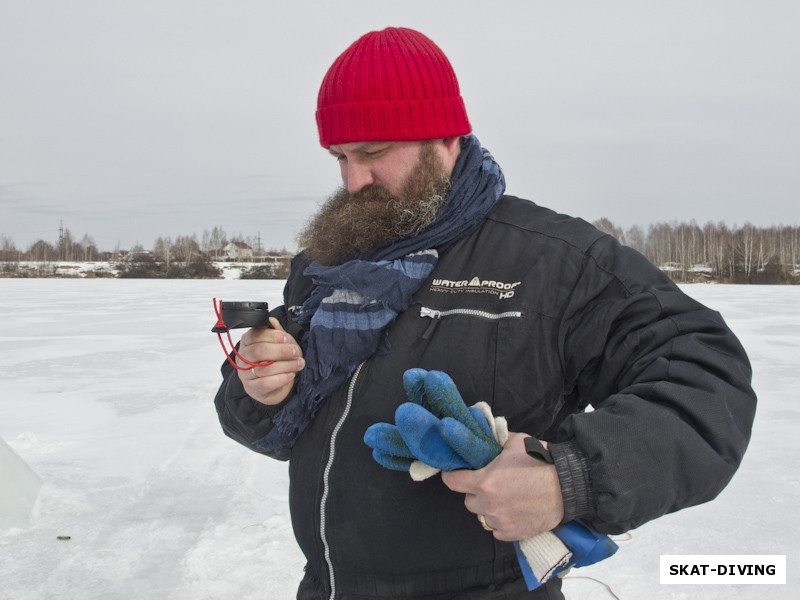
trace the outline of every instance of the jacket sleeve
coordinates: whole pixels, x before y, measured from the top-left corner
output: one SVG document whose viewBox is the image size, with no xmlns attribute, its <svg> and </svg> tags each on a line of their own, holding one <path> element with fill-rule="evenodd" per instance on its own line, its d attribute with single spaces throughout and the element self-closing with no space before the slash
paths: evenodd
<svg viewBox="0 0 800 600">
<path fill-rule="evenodd" d="M 229 437 L 248 448 L 256 452 L 262 453 L 280 460 L 288 460 L 291 452 L 287 450 L 277 454 L 268 453 L 256 447 L 256 442 L 265 436 L 272 429 L 274 417 L 283 405 L 269 406 L 258 402 L 247 395 L 234 368 L 226 361 L 222 367 L 223 381 L 215 397 L 215 404 L 219 420 L 224 433 Z"/>
<path fill-rule="evenodd" d="M 256 442 L 266 436 L 273 427 L 273 419 L 286 402 L 270 406 L 256 401 L 246 393 L 236 370 L 226 359 L 221 368 L 223 381 L 215 397 L 215 407 L 224 433 L 234 440 L 252 450 L 280 460 L 288 460 L 291 454 L 289 448 L 278 453 L 269 453 L 257 447 Z M 280 307 L 270 313 L 284 324 L 286 317 L 284 307 Z"/>
<path fill-rule="evenodd" d="M 591 405 L 591 410 L 578 412 L 565 418 L 551 447 L 562 482 L 567 518 L 583 518 L 600 532 L 617 533 L 639 526 L 653 518 L 716 498 L 737 470 L 749 441 L 757 401 L 751 386 L 751 368 L 744 350 L 720 315 L 690 298 L 640 255 L 606 236 L 595 243 L 586 256 L 582 275 L 572 291 L 562 323 L 561 351 L 568 392 L 576 398 L 579 409 Z"/>
</svg>

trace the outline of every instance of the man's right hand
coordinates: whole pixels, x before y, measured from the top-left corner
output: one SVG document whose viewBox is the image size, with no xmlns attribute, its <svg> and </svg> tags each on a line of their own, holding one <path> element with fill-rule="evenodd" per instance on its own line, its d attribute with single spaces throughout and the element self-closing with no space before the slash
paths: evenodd
<svg viewBox="0 0 800 600">
<path fill-rule="evenodd" d="M 271 328 L 251 328 L 242 335 L 238 351 L 240 355 L 249 361 L 259 363 L 272 361 L 271 365 L 251 368 L 244 361 L 237 357 L 237 364 L 247 370 L 238 370 L 238 375 L 247 394 L 255 400 L 268 405 L 278 404 L 287 398 L 290 393 L 297 375 L 305 366 L 302 350 L 292 336 L 285 332 L 277 319 L 270 317 Z"/>
</svg>

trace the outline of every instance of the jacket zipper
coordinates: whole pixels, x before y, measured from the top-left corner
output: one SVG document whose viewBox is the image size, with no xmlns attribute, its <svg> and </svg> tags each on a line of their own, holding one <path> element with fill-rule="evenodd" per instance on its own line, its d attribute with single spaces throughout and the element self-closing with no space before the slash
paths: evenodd
<svg viewBox="0 0 800 600">
<path fill-rule="evenodd" d="M 355 386 L 357 379 L 365 361 L 363 361 L 356 369 L 351 379 L 348 390 L 346 404 L 342 414 L 339 419 L 332 432 L 329 447 L 329 457 L 323 473 L 323 491 L 320 503 L 320 533 L 323 545 L 325 560 L 328 568 L 331 593 L 328 600 L 334 600 L 336 593 L 336 581 L 332 563 L 330 547 L 327 537 L 326 528 L 326 510 L 329 491 L 329 478 L 335 456 L 336 442 L 337 437 L 340 430 L 346 420 L 352 405 Z"/>
<path fill-rule="evenodd" d="M 454 315 L 460 315 L 471 316 L 491 320 L 496 320 L 508 318 L 522 318 L 522 312 L 518 311 L 508 311 L 501 313 L 492 313 L 475 309 L 460 309 L 438 310 L 429 308 L 422 306 L 420 309 L 420 316 L 433 319 L 431 323 L 423 334 L 423 339 L 428 339 L 432 334 L 436 326 L 441 318 Z"/>
</svg>

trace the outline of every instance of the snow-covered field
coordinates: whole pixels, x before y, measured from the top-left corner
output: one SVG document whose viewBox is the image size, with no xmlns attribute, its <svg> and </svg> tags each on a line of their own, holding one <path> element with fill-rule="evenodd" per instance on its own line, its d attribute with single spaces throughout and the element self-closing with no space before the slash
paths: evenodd
<svg viewBox="0 0 800 600">
<path fill-rule="evenodd" d="M 249 452 L 223 436 L 212 403 L 223 353 L 210 329 L 214 322 L 211 299 L 280 301 L 281 281 L 31 280 L 0 280 L 0 436 L 44 481 L 29 526 L 0 529 L 0 599 L 176 599 L 293 599 L 304 562 L 294 541 L 288 519 L 286 465 Z M 751 446 L 739 473 L 716 501 L 652 522 L 619 539 L 621 551 L 606 563 L 572 572 L 564 585 L 568 597 L 585 600 L 613 598 L 606 585 L 621 599 L 787 599 L 800 597 L 800 465 L 795 442 L 800 424 L 800 288 L 698 285 L 685 287 L 691 295 L 722 312 L 751 355 L 760 403 Z M 658 584 L 660 554 L 787 554 L 787 586 L 738 585 L 679 586 Z"/>
</svg>

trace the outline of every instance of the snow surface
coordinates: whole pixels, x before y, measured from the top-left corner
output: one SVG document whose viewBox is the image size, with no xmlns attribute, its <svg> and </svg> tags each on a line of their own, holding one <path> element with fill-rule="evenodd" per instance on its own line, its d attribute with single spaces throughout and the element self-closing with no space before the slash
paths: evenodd
<svg viewBox="0 0 800 600">
<path fill-rule="evenodd" d="M 0 599 L 277 599 L 293 599 L 304 561 L 294 541 L 288 517 L 286 465 L 248 451 L 222 435 L 211 400 L 218 386 L 222 351 L 213 333 L 212 296 L 226 300 L 266 300 L 272 305 L 280 304 L 282 281 L 207 281 L 0 279 L 3 324 L 0 335 L 0 435 L 44 480 L 30 527 L 0 530 Z M 697 299 L 721 312 L 750 352 L 760 402 L 752 442 L 739 473 L 716 501 L 656 520 L 619 539 L 620 553 L 600 565 L 573 571 L 564 583 L 568 597 L 590 600 L 612 598 L 604 583 L 621 599 L 786 599 L 800 597 L 799 545 L 800 460 L 795 454 L 800 412 L 796 398 L 800 382 L 800 287 L 691 285 L 684 288 Z M 787 554 L 787 585 L 659 585 L 660 554 Z"/>
</svg>

